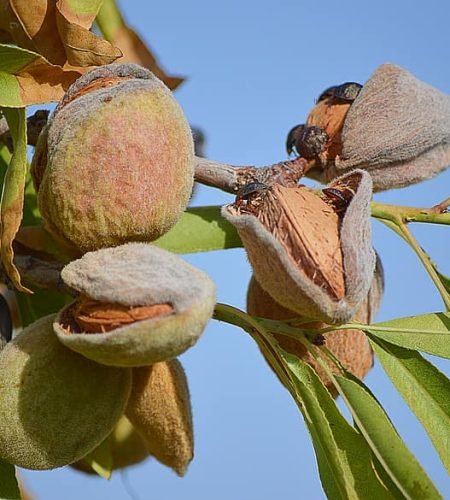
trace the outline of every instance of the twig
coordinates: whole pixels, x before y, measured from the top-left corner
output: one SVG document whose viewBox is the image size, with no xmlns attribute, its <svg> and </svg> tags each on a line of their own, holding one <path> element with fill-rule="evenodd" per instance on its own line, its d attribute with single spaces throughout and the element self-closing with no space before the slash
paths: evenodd
<svg viewBox="0 0 450 500">
<path fill-rule="evenodd" d="M 49 112 L 48 110 L 39 110 L 27 119 L 27 142 L 29 145 L 36 146 L 39 135 L 46 124 L 48 120 Z M 5 118 L 0 118 L 0 142 L 6 145 L 12 153 L 13 148 L 13 141 Z"/>
<path fill-rule="evenodd" d="M 431 208 L 420 208 L 403 206 L 391 205 L 374 202 L 371 203 L 371 208 L 372 216 L 383 221 L 395 221 L 399 220 L 404 223 L 417 222 L 439 224 L 445 224 L 450 225 L 450 213 L 446 210 L 450 204 L 450 198 L 447 199 Z"/>
<path fill-rule="evenodd" d="M 55 261 L 48 261 L 27 255 L 15 255 L 14 262 L 24 282 L 29 286 L 33 288 L 53 289 L 72 294 L 74 294 L 74 291 L 65 285 L 61 278 L 61 274 L 60 273 L 65 264 Z"/>
<path fill-rule="evenodd" d="M 250 182 L 258 182 L 269 184 L 276 182 L 286 186 L 295 186 L 304 174 L 308 162 L 303 158 L 297 158 L 293 160 L 288 160 L 269 166 L 258 168 L 254 166 L 234 166 L 217 162 L 203 158 L 197 157 L 195 168 L 195 180 L 200 183 L 223 190 L 230 193 L 235 193 L 246 184 Z"/>
</svg>

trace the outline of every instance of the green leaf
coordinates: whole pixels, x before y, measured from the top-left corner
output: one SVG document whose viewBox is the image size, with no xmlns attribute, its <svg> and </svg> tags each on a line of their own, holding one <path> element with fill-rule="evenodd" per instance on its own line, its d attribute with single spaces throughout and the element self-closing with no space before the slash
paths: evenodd
<svg viewBox="0 0 450 500">
<path fill-rule="evenodd" d="M 21 93 L 19 84 L 15 76 L 10 74 L 6 73 L 0 71 L 0 106 L 13 107 L 13 108 L 22 107 L 25 105 L 22 99 Z M 0 59 L 1 57 L 1 48 L 0 50 Z"/>
<path fill-rule="evenodd" d="M 390 344 L 372 335 L 369 335 L 372 346 L 385 371 L 411 409 L 425 428 L 445 467 L 450 473 L 450 380 L 433 365 L 423 358 L 419 353 Z"/>
<path fill-rule="evenodd" d="M 363 435 L 381 465 L 403 496 L 403 498 L 414 500 L 418 498 L 423 499 L 431 499 L 442 498 L 425 472 L 402 440 L 382 407 L 366 386 L 347 371 L 346 377 L 335 375 L 340 391 L 356 422 L 358 428 Z"/>
<path fill-rule="evenodd" d="M 0 459 L 0 500 L 20 500 L 21 496 L 18 483 L 15 472 L 15 467 L 11 464 L 7 462 Z"/>
<path fill-rule="evenodd" d="M 14 253 L 12 246 L 13 241 L 21 223 L 23 210 L 25 184 L 27 171 L 27 146 L 26 123 L 26 116 L 24 108 L 15 109 L 3 108 L 3 113 L 8 123 L 14 146 L 14 151 L 5 176 L 1 200 L 1 211 L 0 216 L 2 229 L 0 254 L 6 272 L 18 290 L 25 292 L 30 292 L 27 288 L 21 285 L 20 276 L 13 262 Z"/>
<path fill-rule="evenodd" d="M 306 423 L 310 432 L 316 452 L 321 480 L 326 494 L 329 499 L 350 499 L 381 500 L 395 497 L 381 482 L 376 473 L 371 451 L 361 435 L 349 424 L 338 410 L 334 401 L 312 368 L 297 358 L 283 351 L 279 351 L 293 375 L 299 398 L 297 402 L 304 415 Z"/>
<path fill-rule="evenodd" d="M 450 359 L 450 313 L 434 313 L 430 314 L 401 318 L 364 327 L 364 330 L 369 332 L 374 336 L 395 345 L 406 348 L 425 352 L 434 355 Z"/>
<path fill-rule="evenodd" d="M 234 227 L 220 216 L 220 207 L 214 206 L 189 208 L 182 216 L 176 226 L 163 236 L 153 243 L 157 246 L 176 253 L 192 253 L 241 247 L 242 243 Z"/>
<path fill-rule="evenodd" d="M 97 474 L 105 479 L 110 479 L 112 475 L 113 465 L 113 458 L 111 444 L 111 439 L 109 435 L 101 444 L 85 457 L 84 456 L 83 461 L 97 473 Z"/>
</svg>

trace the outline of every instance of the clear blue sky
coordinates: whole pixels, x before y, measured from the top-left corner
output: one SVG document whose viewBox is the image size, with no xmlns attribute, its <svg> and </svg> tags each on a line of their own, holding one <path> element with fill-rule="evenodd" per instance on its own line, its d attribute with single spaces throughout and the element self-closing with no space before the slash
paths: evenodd
<svg viewBox="0 0 450 500">
<path fill-rule="evenodd" d="M 450 95 L 450 8 L 448 0 L 355 2 L 351 1 L 257 0 L 217 2 L 202 0 L 159 2 L 121 1 L 127 19 L 151 45 L 168 71 L 189 76 L 176 95 L 192 124 L 201 127 L 207 134 L 207 155 L 213 159 L 240 164 L 265 165 L 285 158 L 284 139 L 290 127 L 303 121 L 319 93 L 328 86 L 350 80 L 364 82 L 379 64 L 386 62 L 399 64 L 420 78 Z M 266 366 L 255 344 L 243 331 L 212 321 L 200 342 L 181 358 L 189 377 L 195 425 L 196 456 L 183 480 L 153 460 L 126 471 L 126 479 L 140 500 L 223 500 L 324 499 L 311 445 L 301 417 L 291 399 Z M 395 235 L 374 222 L 375 245 L 382 258 L 386 275 L 386 293 L 378 320 L 442 310 L 441 301 L 411 250 Z M 23 472 L 22 477 L 38 500 L 129 500 L 121 474 L 117 474 L 108 482 L 64 469 L 48 472 Z M 428 439 L 384 375 L 378 363 L 365 380 L 384 405 L 402 435 L 446 498 L 450 498 L 450 481 Z M 250 268 L 242 249 L 190 256 L 186 259 L 207 271 L 217 283 L 219 300 L 243 308 Z M 450 170 L 433 180 L 414 187 L 378 195 L 375 199 L 391 203 L 430 206 L 450 195 Z M 450 274 L 450 229 L 425 225 L 413 229 L 418 238 L 445 273 Z M 214 189 L 200 188 L 194 201 L 196 205 L 229 203 L 231 197 Z M 441 369 L 449 373 L 448 364 L 437 361 Z"/>
</svg>

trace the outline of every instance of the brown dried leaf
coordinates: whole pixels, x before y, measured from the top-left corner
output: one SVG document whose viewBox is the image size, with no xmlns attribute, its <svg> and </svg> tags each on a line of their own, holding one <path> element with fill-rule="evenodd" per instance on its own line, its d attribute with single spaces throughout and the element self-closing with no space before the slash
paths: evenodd
<svg viewBox="0 0 450 500">
<path fill-rule="evenodd" d="M 134 62 L 148 68 L 172 90 L 175 90 L 184 80 L 184 78 L 168 75 L 162 68 L 155 57 L 134 30 L 125 25 L 117 30 L 113 43 L 121 49 L 123 53 L 123 62 Z"/>
<path fill-rule="evenodd" d="M 63 44 L 59 35 L 57 28 L 55 15 L 56 11 L 56 0 L 35 0 L 31 2 L 28 0 L 3 0 L 8 18 L 10 19 L 9 25 L 12 36 L 18 45 L 41 54 L 53 64 L 63 65 L 67 60 Z"/>
<path fill-rule="evenodd" d="M 84 67 L 91 66 L 99 66 L 109 64 L 113 62 L 121 56 L 122 52 L 107 41 L 100 38 L 89 30 L 77 24 L 70 22 L 59 8 L 59 3 L 58 1 L 56 12 L 56 21 L 58 30 L 64 46 L 68 62 L 72 65 Z"/>
<path fill-rule="evenodd" d="M 21 98 L 24 105 L 28 105 L 60 100 L 73 82 L 81 76 L 82 70 L 66 70 L 58 66 L 49 64 L 44 58 L 38 58 L 15 74 L 19 85 Z"/>
<path fill-rule="evenodd" d="M 53 64 L 64 66 L 67 62 L 72 65 L 82 67 L 109 64 L 121 56 L 120 50 L 91 32 L 90 28 L 97 14 L 101 4 L 100 0 L 90 2 L 83 0 L 72 2 L 65 0 L 36 0 L 32 2 L 28 0 L 0 0 L 0 29 L 6 31 L 17 45 L 40 54 Z"/>
</svg>

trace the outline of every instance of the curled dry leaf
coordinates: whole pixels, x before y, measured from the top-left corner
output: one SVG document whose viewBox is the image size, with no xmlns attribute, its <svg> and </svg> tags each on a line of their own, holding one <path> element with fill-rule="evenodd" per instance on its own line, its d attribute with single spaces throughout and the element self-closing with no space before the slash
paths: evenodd
<svg viewBox="0 0 450 500">
<path fill-rule="evenodd" d="M 358 378 L 362 379 L 373 365 L 373 354 L 366 336 L 361 330 L 339 330 L 325 335 L 325 345 L 339 360 L 345 368 Z M 287 309 L 276 302 L 259 284 L 253 275 L 250 282 L 247 293 L 247 312 L 254 316 L 276 320 L 295 319 L 303 319 L 294 312 Z M 361 306 L 352 319 L 367 324 L 372 322 L 381 302 L 384 288 L 383 277 L 383 270 L 381 261 L 377 258 L 377 264 L 371 287 L 367 296 Z M 333 396 L 337 397 L 338 393 L 325 371 L 309 353 L 304 345 L 299 340 L 279 334 L 273 333 L 281 348 L 298 357 L 312 366 Z M 326 323 L 302 323 L 303 328 L 326 328 Z M 333 362 L 326 361 L 336 375 L 340 371 Z"/>
<path fill-rule="evenodd" d="M 237 228 L 245 247 L 256 278 L 263 288 L 279 303 L 305 317 L 330 323 L 339 323 L 350 319 L 357 311 L 369 290 L 375 266 L 375 256 L 371 243 L 370 218 L 371 181 L 369 175 L 362 171 L 355 171 L 333 182 L 320 196 L 303 187 L 288 188 L 275 184 L 262 191 L 253 192 L 247 197 L 238 196 L 236 203 L 223 207 L 222 215 Z"/>
<path fill-rule="evenodd" d="M 65 69 L 50 63 L 37 53 L 16 47 L 5 45 L 0 45 L 0 58 L 2 65 L 0 75 L 4 74 L 4 85 L 3 90 L 0 94 L 0 106 L 11 107 L 23 107 L 34 104 L 44 103 L 61 99 L 64 93 L 75 80 L 81 76 L 81 72 L 76 69 Z"/>
<path fill-rule="evenodd" d="M 142 436 L 151 455 L 165 465 L 172 468 L 178 475 L 183 476 L 193 456 L 193 426 L 189 392 L 187 379 L 181 364 L 177 359 L 165 362 L 157 363 L 151 366 L 133 369 L 133 385 L 132 390 L 125 414 Z"/>
<path fill-rule="evenodd" d="M 391 64 L 384 64 L 377 69 L 365 84 L 352 104 L 328 97 L 320 101 L 310 114 L 307 120 L 308 125 L 320 126 L 327 132 L 330 138 L 325 149 L 307 174 L 322 181 L 328 181 L 356 168 L 367 170 L 371 174 L 375 191 L 402 187 L 428 179 L 448 167 L 450 163 L 450 97 L 418 79 L 402 68 Z"/>
<path fill-rule="evenodd" d="M 61 273 L 62 279 L 68 286 L 82 294 L 76 301 L 65 308 L 57 316 L 54 327 L 59 339 L 68 347 L 100 363 L 118 366 L 143 366 L 176 357 L 194 344 L 201 334 L 212 315 L 215 303 L 215 288 L 208 276 L 169 252 L 147 244 L 132 243 L 118 247 L 105 249 L 89 253 L 66 266 Z"/>
<path fill-rule="evenodd" d="M 83 67 L 97 65 L 109 64 L 121 56 L 120 50 L 91 32 L 90 28 L 102 3 L 98 0 L 91 2 L 70 2 L 66 0 L 36 0 L 32 2 L 24 0 L 0 0 L 0 28 L 9 32 L 10 36 L 19 46 L 39 53 L 53 64 L 60 66 L 67 64 Z"/>
</svg>

